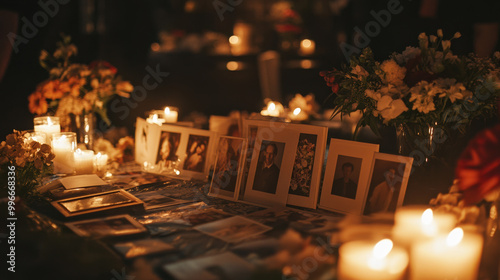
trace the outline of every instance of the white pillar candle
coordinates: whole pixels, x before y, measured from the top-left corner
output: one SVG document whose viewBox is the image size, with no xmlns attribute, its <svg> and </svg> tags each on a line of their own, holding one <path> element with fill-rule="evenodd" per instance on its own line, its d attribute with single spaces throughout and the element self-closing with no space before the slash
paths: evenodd
<svg viewBox="0 0 500 280">
<path fill-rule="evenodd" d="M 166 106 L 164 110 L 164 119 L 166 123 L 176 123 L 178 118 L 178 109 L 175 107 Z"/>
<path fill-rule="evenodd" d="M 284 109 L 283 105 L 279 102 L 273 101 L 269 101 L 267 104 L 266 108 L 265 108 L 261 111 L 261 115 L 264 116 L 279 117 L 284 113 Z"/>
<path fill-rule="evenodd" d="M 305 39 L 301 41 L 300 46 L 300 54 L 305 56 L 314 54 L 315 50 L 315 43 L 313 40 L 307 39 Z"/>
<path fill-rule="evenodd" d="M 76 174 L 89 174 L 93 173 L 94 169 L 94 152 L 91 150 L 82 150 L 78 149 L 74 152 L 74 156 L 75 170 Z"/>
<path fill-rule="evenodd" d="M 393 229 L 393 234 L 394 240 L 397 244 L 410 249 L 412 243 L 419 240 L 431 238 L 443 233 L 447 233 L 455 227 L 458 219 L 452 214 L 448 213 L 434 213 L 431 209 L 424 206 L 405 206 L 407 207 L 402 207 L 396 210 L 395 217 L 395 225 Z"/>
<path fill-rule="evenodd" d="M 152 112 L 151 112 L 148 118 L 147 117 L 147 122 L 149 123 L 156 124 L 161 126 L 165 121 L 165 120 L 163 117 L 163 111 L 159 111 L 162 113 L 157 112 L 160 110 L 156 110 Z"/>
<path fill-rule="evenodd" d="M 50 143 L 51 141 L 52 134 L 61 132 L 60 121 L 58 117 L 52 117 L 44 116 L 42 117 L 35 117 L 34 120 L 34 131 L 37 132 L 41 132 L 46 134 L 46 139 L 47 143 Z"/>
<path fill-rule="evenodd" d="M 108 159 L 108 155 L 106 154 L 101 154 L 100 152 L 96 154 L 94 158 L 94 162 L 95 170 L 98 172 L 104 172 L 107 165 Z"/>
<path fill-rule="evenodd" d="M 390 239 L 384 239 L 377 243 L 366 240 L 351 241 L 343 244 L 339 249 L 338 279 L 343 280 L 347 279 L 351 280 L 358 279 L 362 280 L 366 279 L 375 280 L 390 280 L 403 279 L 409 260 L 407 252 L 400 247 L 394 246 Z"/>
<path fill-rule="evenodd" d="M 54 173 L 59 174 L 70 174 L 74 172 L 74 151 L 76 147 L 76 133 L 72 132 L 63 132 L 61 133 L 57 133 L 52 135 L 52 149 L 55 156 L 53 160 L 54 166 Z"/>
<path fill-rule="evenodd" d="M 478 272 L 483 243 L 483 239 L 479 234 L 470 232 L 465 232 L 460 228 L 456 228 L 447 235 L 441 235 L 433 239 L 420 241 L 413 246 L 411 254 L 411 266 L 410 279 L 414 280 L 421 279 L 429 280 L 438 279 L 470 280 L 477 279 Z"/>
</svg>

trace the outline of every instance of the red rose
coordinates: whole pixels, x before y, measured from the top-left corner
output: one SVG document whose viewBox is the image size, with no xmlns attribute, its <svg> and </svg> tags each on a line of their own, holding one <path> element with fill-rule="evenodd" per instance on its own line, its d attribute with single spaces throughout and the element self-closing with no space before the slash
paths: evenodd
<svg viewBox="0 0 500 280">
<path fill-rule="evenodd" d="M 117 72 L 117 68 L 113 66 L 113 65 L 108 62 L 104 61 L 94 61 L 90 63 L 89 67 L 90 69 L 99 68 L 106 68 L 110 70 L 113 74 L 116 74 Z"/>
<path fill-rule="evenodd" d="M 500 187 L 500 124 L 499 124 L 477 134 L 470 142 L 458 161 L 456 171 L 456 176 L 459 181 L 459 188 L 464 192 L 464 203 L 469 204 L 479 202 L 490 192 L 496 188 Z"/>
</svg>

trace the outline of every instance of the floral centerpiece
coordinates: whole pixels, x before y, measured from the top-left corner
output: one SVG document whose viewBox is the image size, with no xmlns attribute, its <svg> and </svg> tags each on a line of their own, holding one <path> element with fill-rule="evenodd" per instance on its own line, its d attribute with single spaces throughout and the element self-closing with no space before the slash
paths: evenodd
<svg viewBox="0 0 500 280">
<path fill-rule="evenodd" d="M 3 182 L 7 182 L 4 187 L 10 195 L 9 191 L 21 197 L 26 198 L 36 194 L 36 187 L 39 183 L 41 178 L 52 173 L 52 160 L 54 156 L 49 145 L 40 143 L 36 141 L 31 141 L 26 137 L 26 133 L 14 130 L 12 134 L 7 135 L 6 140 L 0 143 L 0 174 Z M 10 187 L 14 184 L 14 188 Z"/>
<path fill-rule="evenodd" d="M 71 58 L 77 54 L 77 47 L 71 43 L 70 37 L 63 37 L 63 41 L 57 43 L 57 48 L 52 55 L 45 50 L 41 50 L 40 61 L 41 66 L 49 72 L 49 78 L 38 85 L 35 91 L 29 97 L 29 109 L 31 113 L 39 115 L 48 114 L 53 114 L 61 118 L 61 126 L 64 127 L 68 125 L 69 120 L 68 116 L 72 114 L 76 116 L 87 113 L 97 113 L 109 125 L 110 121 L 107 115 L 106 108 L 106 104 L 116 95 L 128 98 L 134 87 L 127 81 L 123 81 L 117 74 L 117 69 L 110 64 L 104 61 L 97 61 L 93 62 L 88 65 L 82 64 L 72 63 Z"/>
<path fill-rule="evenodd" d="M 441 141 L 454 130 L 464 132 L 471 120 L 483 117 L 490 117 L 495 114 L 496 100 L 500 94 L 500 53 L 495 53 L 493 58 L 480 58 L 472 54 L 465 56 L 454 55 L 451 50 L 451 40 L 462 36 L 458 32 L 449 40 L 444 39 L 442 30 L 438 30 L 437 35 L 419 34 L 419 47 L 408 47 L 401 53 L 395 53 L 387 60 L 380 62 L 375 60 L 372 52 L 368 47 L 358 56 L 352 57 L 349 64 L 343 68 L 321 73 L 335 96 L 333 102 L 334 114 L 348 115 L 357 110 L 362 115 L 356 127 L 356 133 L 360 127 L 367 125 L 378 135 L 380 124 L 402 128 L 411 136 L 428 135 L 438 129 L 443 133 Z"/>
</svg>

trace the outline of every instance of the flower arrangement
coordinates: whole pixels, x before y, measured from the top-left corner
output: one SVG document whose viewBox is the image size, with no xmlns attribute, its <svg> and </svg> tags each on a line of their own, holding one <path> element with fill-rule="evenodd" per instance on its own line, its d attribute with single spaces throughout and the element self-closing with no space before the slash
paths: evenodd
<svg viewBox="0 0 500 280">
<path fill-rule="evenodd" d="M 465 56 L 454 55 L 451 50 L 451 40 L 462 36 L 458 32 L 449 40 L 444 39 L 442 30 L 438 30 L 437 36 L 421 33 L 418 38 L 419 47 L 408 47 L 401 53 L 395 53 L 387 60 L 380 62 L 375 60 L 371 49 L 365 48 L 358 57 L 352 57 L 349 64 L 340 70 L 336 69 L 319 73 L 331 88 L 335 99 L 333 100 L 334 114 L 348 115 L 359 110 L 361 117 L 356 127 L 355 134 L 361 126 L 367 125 L 378 135 L 380 123 L 393 126 L 406 125 L 414 125 L 423 129 L 437 125 L 445 130 L 451 127 L 464 131 L 471 119 L 492 116 L 495 112 L 496 100 L 500 93 L 500 53 L 495 53 L 493 58 L 480 58 L 472 54 Z"/>
<path fill-rule="evenodd" d="M 14 130 L 12 134 L 7 135 L 6 140 L 0 143 L 0 172 L 3 182 L 9 182 L 12 180 L 7 177 L 14 177 L 15 187 L 15 193 L 21 197 L 28 197 L 36 193 L 35 187 L 39 184 L 39 179 L 47 175 L 52 174 L 52 160 L 54 156 L 49 145 L 40 143 L 36 141 L 31 141 L 26 137 L 26 133 Z M 3 187 L 8 188 L 7 184 Z M 10 176 L 14 174 L 16 176 Z"/>
<path fill-rule="evenodd" d="M 296 155 L 290 184 L 290 193 L 297 195 L 309 196 L 310 188 L 311 184 L 312 172 L 314 160 L 315 150 L 316 145 L 308 141 L 308 139 L 303 139 L 299 142 Z"/>
<path fill-rule="evenodd" d="M 61 118 L 61 125 L 65 126 L 66 117 L 70 114 L 79 115 L 86 113 L 97 112 L 105 122 L 109 125 L 111 120 L 107 117 L 106 106 L 107 102 L 116 95 L 128 98 L 133 87 L 128 81 L 124 81 L 117 75 L 117 69 L 110 64 L 104 61 L 97 61 L 93 62 L 88 65 L 71 63 L 70 59 L 77 54 L 77 47 L 71 43 L 70 37 L 63 36 L 63 40 L 57 43 L 57 48 L 52 55 L 45 50 L 41 50 L 40 61 L 41 66 L 49 72 L 49 78 L 38 85 L 36 89 L 29 97 L 29 109 L 31 113 L 39 115 L 45 114 L 49 112 Z"/>
</svg>

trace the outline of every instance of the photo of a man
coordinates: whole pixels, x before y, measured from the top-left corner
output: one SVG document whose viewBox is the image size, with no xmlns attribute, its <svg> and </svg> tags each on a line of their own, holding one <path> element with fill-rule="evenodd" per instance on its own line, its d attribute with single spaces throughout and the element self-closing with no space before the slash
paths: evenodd
<svg viewBox="0 0 500 280">
<path fill-rule="evenodd" d="M 331 194 L 344 197 L 350 199 L 355 199 L 357 190 L 357 186 L 359 175 L 359 169 L 361 165 L 361 159 L 357 158 L 339 155 L 337 161 L 337 166 L 335 176 L 333 181 Z"/>
<path fill-rule="evenodd" d="M 261 150 L 259 156 L 259 160 L 255 174 L 253 186 L 252 190 L 255 190 L 275 194 L 276 192 L 279 177 L 281 161 L 282 160 L 284 143 L 267 141 L 262 141 Z M 281 151 L 280 155 L 278 157 L 278 151 Z"/>
</svg>

